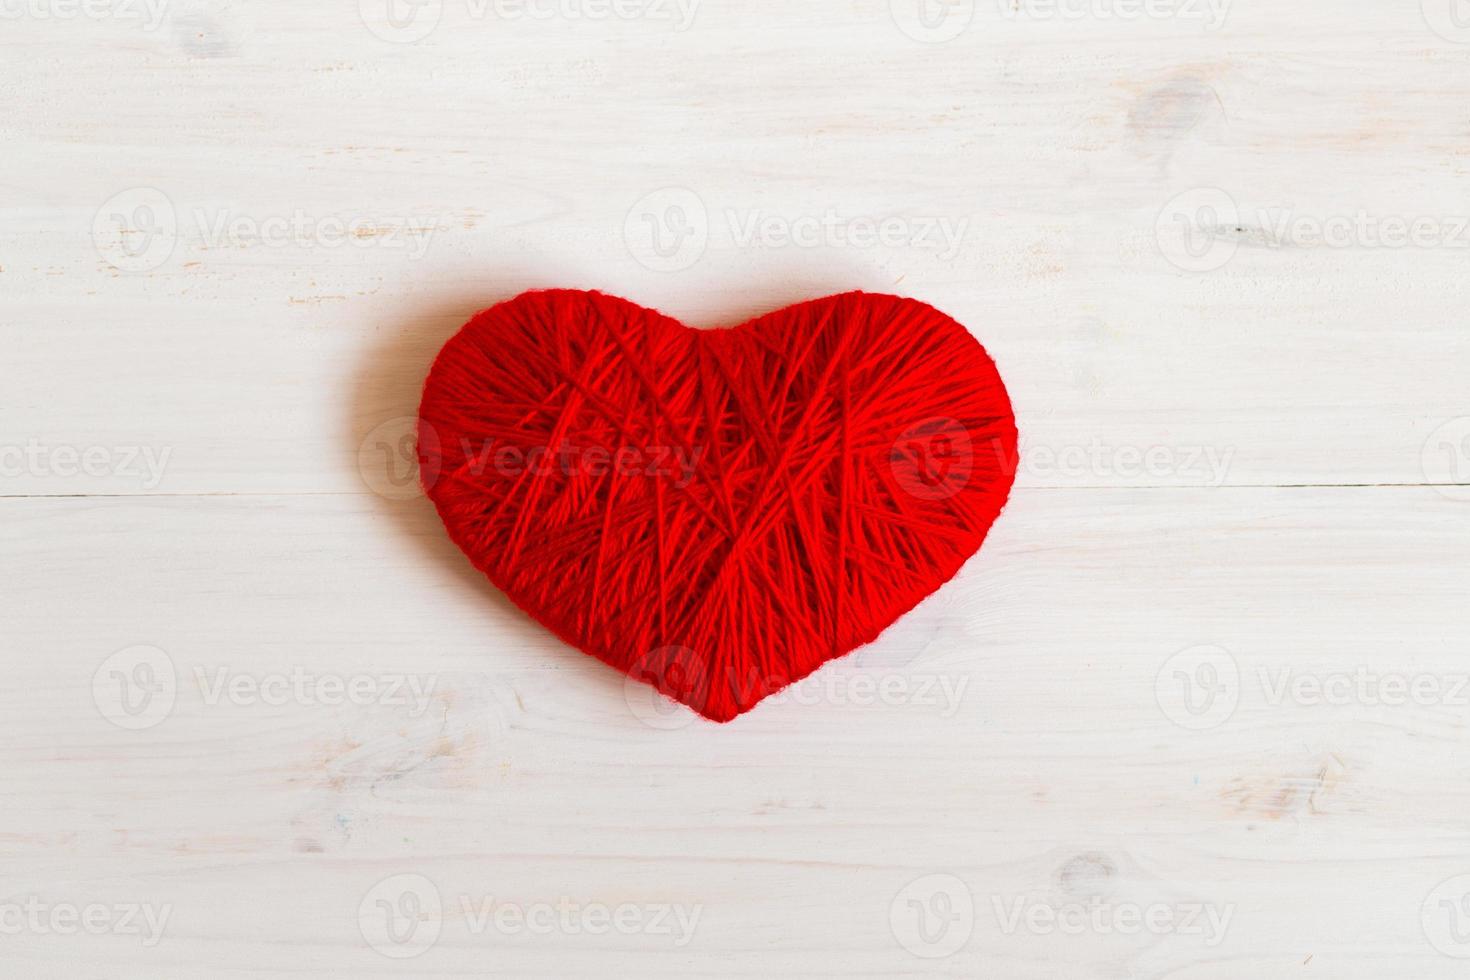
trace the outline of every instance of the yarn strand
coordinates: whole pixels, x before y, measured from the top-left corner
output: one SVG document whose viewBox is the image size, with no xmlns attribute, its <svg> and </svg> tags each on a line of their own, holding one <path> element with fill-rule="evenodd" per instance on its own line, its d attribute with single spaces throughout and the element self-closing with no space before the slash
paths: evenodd
<svg viewBox="0 0 1470 980">
<path fill-rule="evenodd" d="M 695 331 L 654 311 L 593 291 L 549 290 L 528 293 L 477 314 L 441 351 L 424 386 L 419 453 L 427 490 L 453 539 L 485 575 L 560 638 L 717 721 L 727 721 L 827 662 L 867 642 L 952 577 L 979 547 L 1006 502 L 1014 475 L 1016 432 L 1008 395 L 991 359 L 966 328 L 924 303 L 891 296 L 851 292 L 792 306 L 734 328 Z"/>
</svg>

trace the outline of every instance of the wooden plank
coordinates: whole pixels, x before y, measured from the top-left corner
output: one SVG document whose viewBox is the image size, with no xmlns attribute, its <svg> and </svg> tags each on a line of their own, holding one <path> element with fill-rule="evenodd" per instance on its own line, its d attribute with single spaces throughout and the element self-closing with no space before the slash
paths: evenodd
<svg viewBox="0 0 1470 980">
<path fill-rule="evenodd" d="M 969 29 L 947 44 L 910 41 L 880 3 L 819 15 L 768 2 L 739 10 L 705 2 L 687 31 L 657 19 L 544 21 L 447 3 L 441 28 L 415 46 L 379 40 L 346 11 L 205 9 L 153 32 L 117 20 L 15 21 L 7 35 L 6 179 L 0 186 L 0 313 L 3 494 L 362 491 L 356 450 L 378 424 L 413 411 L 431 353 L 474 309 L 537 285 L 599 286 L 702 324 L 726 324 L 813 294 L 853 288 L 900 291 L 934 302 L 968 323 L 996 356 L 1013 392 L 1026 441 L 1022 486 L 1423 483 L 1470 479 L 1462 419 L 1470 207 L 1464 194 L 1469 49 L 1438 38 L 1415 9 L 1360 4 L 1328 26 L 1255 0 L 1239 0 L 1218 30 L 1187 16 L 1142 19 L 1003 17 L 984 4 Z M 663 260 L 650 250 L 655 229 L 670 248 L 686 218 L 707 242 Z M 1385 229 L 1423 219 L 1430 245 L 1385 245 Z M 891 217 L 898 237 L 884 240 L 873 229 Z M 829 40 L 817 53 L 804 39 L 815 29 Z"/>
<path fill-rule="evenodd" d="M 0 791 L 0 974 L 19 976 L 993 976 L 1022 979 L 1461 978 L 1470 947 L 1464 594 L 1470 429 L 1465 393 L 1470 37 L 1451 0 L 1332 7 L 1217 0 L 955 2 L 946 10 L 887 0 L 835 5 L 616 0 L 633 17 L 547 0 L 428 0 L 386 20 L 386 1 L 264 6 L 208 0 L 0 0 L 0 350 L 0 729 L 9 751 Z M 998 359 L 1024 435 L 1015 496 L 984 550 L 956 580 L 867 648 L 725 728 L 658 704 L 524 618 L 459 556 L 414 488 L 401 437 L 434 352 L 474 310 L 530 287 L 601 287 L 704 326 L 728 325 L 808 296 L 855 288 L 918 296 L 965 321 Z"/>
<path fill-rule="evenodd" d="M 367 974 L 388 969 L 354 929 L 356 903 L 384 877 L 425 875 L 441 895 L 442 934 L 420 963 L 427 972 L 471 975 L 491 956 L 502 972 L 736 973 L 777 961 L 798 973 L 943 971 L 1053 977 L 1059 967 L 1215 978 L 1246 967 L 1275 977 L 1310 955 L 1340 976 L 1381 976 L 1389 962 L 1447 978 L 1458 966 L 1425 943 L 1419 907 L 1436 885 L 1470 863 L 1463 821 L 1466 682 L 1460 570 L 1469 539 L 1456 502 L 1427 489 L 1040 491 L 1018 497 L 963 575 L 872 646 L 726 728 L 629 700 L 616 674 L 553 640 L 478 579 L 440 534 L 425 504 L 357 495 L 7 500 L 0 549 L 12 597 L 2 616 L 12 679 L 1 716 L 11 745 L 1 846 L 12 893 L 174 906 L 165 941 L 152 948 L 112 935 L 70 945 L 27 934 L 14 954 L 43 974 L 62 959 L 161 970 L 224 961 L 243 971 Z M 531 935 L 478 917 L 486 897 L 526 909 L 565 898 L 579 906 L 675 906 L 699 920 L 685 946 L 672 933 Z M 887 921 L 910 883 L 934 874 L 957 877 L 972 896 L 974 937 L 936 965 L 908 953 Z M 1105 909 L 1167 907 L 1223 920 L 1223 936 L 1192 931 L 1062 933 L 1045 911 L 1089 902 L 1103 892 Z M 1189 710 L 1207 691 L 1175 687 L 1200 646 L 1223 647 L 1237 672 L 1229 717 Z M 142 706 L 141 662 L 177 679 L 170 711 L 121 712 L 120 697 Z M 1422 694 L 1393 698 L 1395 677 Z"/>
</svg>

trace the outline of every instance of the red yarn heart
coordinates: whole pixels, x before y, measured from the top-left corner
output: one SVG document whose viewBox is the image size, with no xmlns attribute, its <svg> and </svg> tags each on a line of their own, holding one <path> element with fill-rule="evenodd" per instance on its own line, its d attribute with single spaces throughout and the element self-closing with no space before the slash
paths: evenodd
<svg viewBox="0 0 1470 980">
<path fill-rule="evenodd" d="M 985 350 L 961 325 L 926 304 L 898 297 L 854 292 L 798 304 L 730 329 L 693 330 L 653 310 L 595 292 L 554 290 L 527 293 L 476 315 L 441 351 L 428 377 L 420 413 L 419 458 L 426 488 L 454 541 L 501 590 L 562 639 L 717 721 L 727 721 L 826 662 L 866 643 L 950 578 L 978 548 L 1006 500 L 1014 474 L 1016 432 L 1006 389 Z"/>
</svg>

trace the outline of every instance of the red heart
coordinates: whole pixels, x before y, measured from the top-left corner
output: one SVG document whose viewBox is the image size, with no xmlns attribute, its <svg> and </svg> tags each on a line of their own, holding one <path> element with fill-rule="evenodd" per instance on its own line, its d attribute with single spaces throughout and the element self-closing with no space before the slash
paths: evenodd
<svg viewBox="0 0 1470 980">
<path fill-rule="evenodd" d="M 854 292 L 793 305 L 731 329 L 696 330 L 622 299 L 583 290 L 529 292 L 476 315 L 441 351 L 429 375 L 420 412 L 419 458 L 426 487 L 454 541 L 499 588 L 560 638 L 718 721 L 727 721 L 826 662 L 866 643 L 950 578 L 978 548 L 1006 500 L 1014 475 L 1016 430 L 1004 384 L 982 346 L 957 322 L 918 300 Z"/>
</svg>

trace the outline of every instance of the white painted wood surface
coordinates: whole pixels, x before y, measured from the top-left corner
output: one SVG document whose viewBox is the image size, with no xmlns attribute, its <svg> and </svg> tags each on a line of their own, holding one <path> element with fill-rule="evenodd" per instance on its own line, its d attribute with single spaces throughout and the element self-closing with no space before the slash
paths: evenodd
<svg viewBox="0 0 1470 980">
<path fill-rule="evenodd" d="M 0 0 L 0 652 L 6 768 L 0 786 L 0 977 L 907 976 L 1211 980 L 1251 977 L 1460 978 L 1470 962 L 1470 624 L 1465 615 L 1470 521 L 1470 353 L 1470 10 L 1459 0 L 1285 4 L 1239 0 L 827 4 L 427 0 L 388 19 L 384 0 L 313 3 Z M 1008 379 L 1026 446 L 1014 501 L 963 575 L 873 645 L 727 727 L 659 709 L 525 619 L 466 565 L 413 490 L 399 442 L 432 353 L 474 309 L 540 284 L 601 287 L 698 323 L 729 324 L 800 298 L 855 287 L 917 295 L 972 325 Z"/>
</svg>

